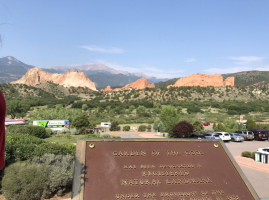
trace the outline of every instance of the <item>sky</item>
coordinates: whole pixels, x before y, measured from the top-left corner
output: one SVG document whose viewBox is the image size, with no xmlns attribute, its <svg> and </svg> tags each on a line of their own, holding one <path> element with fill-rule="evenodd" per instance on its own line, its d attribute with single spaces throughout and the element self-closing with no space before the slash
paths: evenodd
<svg viewBox="0 0 269 200">
<path fill-rule="evenodd" d="M 254 70 L 269 71 L 269 0 L 263 0 L 22 0 L 0 0 L 0 32 L 1 38 L 0 57 L 13 56 L 24 63 L 41 68 L 52 66 L 71 66 L 85 64 L 101 63 L 118 70 L 125 70 L 133 73 L 137 72 L 160 78 L 173 78 L 186 76 L 195 73 L 215 74 L 232 73 L 242 71 Z"/>
</svg>

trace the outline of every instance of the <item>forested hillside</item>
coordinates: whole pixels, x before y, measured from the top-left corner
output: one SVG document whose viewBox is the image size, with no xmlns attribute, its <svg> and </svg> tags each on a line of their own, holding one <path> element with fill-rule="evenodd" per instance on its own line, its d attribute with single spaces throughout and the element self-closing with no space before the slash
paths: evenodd
<svg viewBox="0 0 269 200">
<path fill-rule="evenodd" d="M 30 120 L 43 119 L 68 119 L 71 121 L 83 111 L 89 112 L 89 118 L 94 125 L 104 121 L 118 120 L 122 123 L 152 123 L 159 118 L 159 114 L 164 106 L 171 106 L 176 109 L 179 115 L 190 120 L 194 120 L 197 114 L 202 115 L 204 120 L 208 119 L 216 121 L 223 120 L 229 116 L 237 118 L 239 114 L 252 115 L 251 113 L 261 113 L 261 115 L 254 114 L 258 120 L 265 120 L 269 109 L 268 101 L 269 97 L 269 90 L 266 88 L 244 87 L 198 87 L 160 88 L 156 88 L 141 90 L 129 90 L 106 93 L 90 91 L 84 88 L 73 88 L 69 89 L 63 88 L 55 84 L 49 83 L 46 85 L 39 85 L 39 88 L 31 87 L 24 85 L 0 84 L 0 90 L 5 94 L 9 116 L 13 111 L 13 116 L 21 117 L 25 117 Z M 43 109 L 39 110 L 40 105 Z"/>
<path fill-rule="evenodd" d="M 269 71 L 246 71 L 242 72 L 234 73 L 223 74 L 221 75 L 225 78 L 232 76 L 236 77 L 235 78 L 235 86 L 250 86 L 264 81 L 268 83 L 269 81 Z"/>
</svg>

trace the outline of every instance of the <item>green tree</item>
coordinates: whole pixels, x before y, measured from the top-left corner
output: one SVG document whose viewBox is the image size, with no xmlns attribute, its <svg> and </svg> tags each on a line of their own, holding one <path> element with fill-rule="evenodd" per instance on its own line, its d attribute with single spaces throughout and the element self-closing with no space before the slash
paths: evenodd
<svg viewBox="0 0 269 200">
<path fill-rule="evenodd" d="M 14 119 L 15 117 L 19 115 L 22 116 L 24 112 L 24 110 L 20 101 L 16 100 L 10 100 L 12 101 L 7 101 L 6 110 L 6 111 L 8 115 L 11 115 L 11 118 Z"/>
<path fill-rule="evenodd" d="M 119 131 L 120 129 L 119 122 L 117 121 L 113 121 L 111 124 L 110 131 Z"/>
<path fill-rule="evenodd" d="M 158 119 L 156 120 L 155 120 L 153 125 L 153 129 L 158 132 L 164 132 L 164 126 L 162 122 Z"/>
<path fill-rule="evenodd" d="M 145 107 L 140 105 L 140 107 L 139 105 L 137 109 L 136 110 L 138 115 L 140 116 L 144 116 L 146 114 L 147 110 Z"/>
<path fill-rule="evenodd" d="M 204 133 L 204 127 L 201 121 L 195 121 L 193 124 L 193 130 L 194 128 L 193 133 Z"/>
<path fill-rule="evenodd" d="M 175 125 L 179 120 L 179 115 L 178 117 L 177 110 L 176 111 L 175 107 L 169 105 L 164 107 L 163 107 L 160 114 L 160 119 L 164 126 L 166 132 L 169 132 L 167 133 L 171 134 L 173 133 L 172 130 Z"/>
<path fill-rule="evenodd" d="M 226 127 L 223 123 L 219 123 L 215 126 L 217 127 L 213 130 L 216 131 L 226 131 Z"/>
<path fill-rule="evenodd" d="M 213 126 L 213 130 L 217 129 L 216 128 L 216 123 L 214 121 Z"/>
<path fill-rule="evenodd" d="M 88 105 L 87 104 L 83 104 L 82 106 L 82 110 L 86 111 L 88 109 Z"/>
<path fill-rule="evenodd" d="M 90 126 L 89 117 L 86 112 L 81 113 L 78 117 L 77 117 L 73 120 L 72 125 L 78 129 L 86 128 Z"/>
<path fill-rule="evenodd" d="M 250 118 L 248 119 L 247 120 L 246 129 L 249 130 L 257 129 L 256 128 L 257 126 L 254 120 Z"/>
</svg>

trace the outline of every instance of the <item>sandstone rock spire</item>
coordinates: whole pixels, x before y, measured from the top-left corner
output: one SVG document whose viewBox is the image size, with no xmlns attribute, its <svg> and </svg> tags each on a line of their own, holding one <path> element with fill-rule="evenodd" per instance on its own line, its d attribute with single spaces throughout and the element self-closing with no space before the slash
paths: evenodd
<svg viewBox="0 0 269 200">
<path fill-rule="evenodd" d="M 96 90 L 95 83 L 91 81 L 85 73 L 80 71 L 72 70 L 63 74 L 52 73 L 46 72 L 40 69 L 35 67 L 28 70 L 24 76 L 20 79 L 16 81 L 11 82 L 11 84 L 25 84 L 30 86 L 34 86 L 43 82 L 50 82 L 48 81 L 67 87 L 85 87 L 89 88 L 93 90 Z"/>
</svg>

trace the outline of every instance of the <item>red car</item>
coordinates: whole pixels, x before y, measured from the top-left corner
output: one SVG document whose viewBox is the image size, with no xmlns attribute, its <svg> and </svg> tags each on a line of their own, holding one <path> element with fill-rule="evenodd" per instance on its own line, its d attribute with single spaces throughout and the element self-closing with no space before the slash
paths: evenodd
<svg viewBox="0 0 269 200">
<path fill-rule="evenodd" d="M 204 121 L 203 126 L 209 126 L 210 124 L 210 122 L 205 122 Z"/>
</svg>

